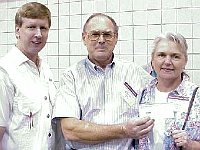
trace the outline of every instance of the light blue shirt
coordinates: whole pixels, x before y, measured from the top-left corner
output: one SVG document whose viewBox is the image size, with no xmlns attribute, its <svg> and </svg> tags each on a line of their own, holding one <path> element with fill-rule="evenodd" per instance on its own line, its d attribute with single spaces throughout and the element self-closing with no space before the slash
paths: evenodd
<svg viewBox="0 0 200 150">
<path fill-rule="evenodd" d="M 151 78 L 149 74 L 143 70 L 143 69 L 132 62 L 123 61 L 114 59 L 112 63 L 108 65 L 104 70 L 91 62 L 87 59 L 83 59 L 83 60 L 65 70 L 62 76 L 60 83 L 60 87 L 57 95 L 55 108 L 53 117 L 72 117 L 88 121 L 99 124 L 105 124 L 107 125 L 123 123 L 135 118 L 138 117 L 138 99 L 124 84 L 126 81 L 132 87 L 135 93 L 137 93 L 142 89 Z M 70 146 L 76 149 L 109 150 L 123 150 L 134 149 L 131 144 L 132 139 L 118 139 L 94 145 L 85 144 L 76 142 L 69 142 Z"/>
</svg>

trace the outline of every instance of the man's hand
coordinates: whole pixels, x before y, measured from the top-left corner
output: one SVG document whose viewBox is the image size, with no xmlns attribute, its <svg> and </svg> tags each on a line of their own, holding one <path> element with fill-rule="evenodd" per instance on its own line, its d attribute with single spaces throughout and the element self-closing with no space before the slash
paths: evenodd
<svg viewBox="0 0 200 150">
<path fill-rule="evenodd" d="M 127 138 L 140 139 L 146 137 L 150 131 L 151 131 L 154 125 L 154 120 L 152 119 L 149 118 L 151 117 L 145 117 L 147 118 L 137 119 L 139 120 L 130 121 L 126 124 L 123 127 L 124 132 L 127 136 Z"/>
</svg>

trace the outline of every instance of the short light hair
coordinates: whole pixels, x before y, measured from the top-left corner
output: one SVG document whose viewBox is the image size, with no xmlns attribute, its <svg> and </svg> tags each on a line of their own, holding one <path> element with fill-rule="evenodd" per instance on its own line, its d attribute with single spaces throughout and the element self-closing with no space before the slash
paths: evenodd
<svg viewBox="0 0 200 150">
<path fill-rule="evenodd" d="M 36 2 L 29 2 L 31 3 L 27 3 L 21 6 L 18 10 L 15 16 L 15 26 L 17 26 L 21 27 L 23 22 L 22 18 L 41 19 L 46 19 L 47 17 L 48 21 L 49 27 L 51 26 L 51 13 L 49 9 L 44 5 L 40 3 Z"/>
<path fill-rule="evenodd" d="M 186 61 L 188 60 L 188 53 L 187 55 L 188 46 L 186 40 L 183 35 L 182 35 L 179 33 L 174 33 L 168 32 L 166 33 L 161 35 L 155 38 L 153 44 L 152 54 L 151 55 L 153 60 L 153 57 L 159 43 L 163 40 L 171 41 L 175 43 L 180 46 L 182 51 L 184 54 Z"/>
<path fill-rule="evenodd" d="M 112 23 L 114 26 L 114 31 L 117 35 L 118 33 L 118 27 L 114 19 L 111 17 L 105 14 L 101 13 L 95 13 L 89 17 L 86 21 L 83 27 L 83 33 L 86 32 L 87 26 L 91 19 L 96 17 L 101 16 L 108 18 Z"/>
</svg>

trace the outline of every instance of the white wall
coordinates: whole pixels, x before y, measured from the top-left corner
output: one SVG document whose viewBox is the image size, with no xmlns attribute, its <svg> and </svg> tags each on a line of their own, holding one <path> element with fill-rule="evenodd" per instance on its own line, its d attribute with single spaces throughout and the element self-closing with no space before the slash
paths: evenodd
<svg viewBox="0 0 200 150">
<path fill-rule="evenodd" d="M 87 51 L 81 40 L 81 33 L 83 24 L 90 15 L 95 12 L 102 12 L 109 15 L 115 19 L 119 26 L 119 40 L 115 50 L 117 57 L 132 60 L 141 65 L 146 64 L 149 60 L 149 56 L 151 52 L 151 44 L 153 39 L 162 32 L 178 32 L 185 36 L 189 45 L 189 61 L 187 66 L 187 70 L 190 75 L 192 81 L 200 85 L 200 77 L 197 76 L 200 74 L 200 0 L 38 0 L 38 1 L 48 6 L 52 13 L 52 25 L 49 36 L 48 42 L 45 48 L 41 53 L 46 56 L 49 63 L 54 74 L 55 78 L 58 84 L 60 75 L 63 69 L 85 57 L 87 55 Z M 0 57 L 4 55 L 12 46 L 16 42 L 14 32 L 14 18 L 16 10 L 23 4 L 30 0 L 20 0 L 16 1 L 12 0 L 7 1 L 5 0 L 0 0 Z"/>
</svg>

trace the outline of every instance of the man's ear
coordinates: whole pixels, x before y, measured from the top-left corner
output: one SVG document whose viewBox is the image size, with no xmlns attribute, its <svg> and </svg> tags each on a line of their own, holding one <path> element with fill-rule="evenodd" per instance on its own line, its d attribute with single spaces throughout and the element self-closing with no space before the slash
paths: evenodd
<svg viewBox="0 0 200 150">
<path fill-rule="evenodd" d="M 82 39 L 85 46 L 86 44 L 86 35 L 87 37 L 86 33 L 82 33 Z"/>
<path fill-rule="evenodd" d="M 20 37 L 20 33 L 19 32 L 20 28 L 21 27 L 17 26 L 15 28 L 15 34 L 17 39 L 21 38 Z"/>
</svg>

